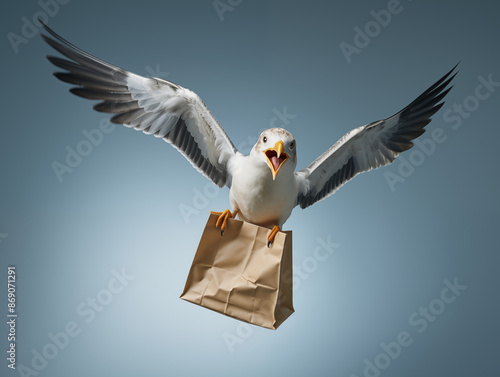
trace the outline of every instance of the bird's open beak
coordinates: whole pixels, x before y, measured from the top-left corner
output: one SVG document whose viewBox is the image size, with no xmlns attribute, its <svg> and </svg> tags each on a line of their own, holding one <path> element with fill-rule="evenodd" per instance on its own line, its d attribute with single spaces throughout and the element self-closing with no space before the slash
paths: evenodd
<svg viewBox="0 0 500 377">
<path fill-rule="evenodd" d="M 264 151 L 273 176 L 273 180 L 275 179 L 280 169 L 288 158 L 288 155 L 284 152 L 284 143 L 280 140 L 273 147 L 268 149 Z"/>
</svg>

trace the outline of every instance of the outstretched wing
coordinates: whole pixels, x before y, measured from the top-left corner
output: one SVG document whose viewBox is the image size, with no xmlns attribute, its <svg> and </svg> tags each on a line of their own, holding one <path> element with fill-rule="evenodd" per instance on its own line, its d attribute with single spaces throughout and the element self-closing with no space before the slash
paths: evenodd
<svg viewBox="0 0 500 377">
<path fill-rule="evenodd" d="M 191 91 L 171 82 L 157 78 L 145 78 L 103 61 L 78 48 L 64 39 L 44 24 L 45 29 L 52 37 L 42 35 L 45 41 L 70 60 L 52 56 L 46 56 L 53 64 L 67 72 L 57 72 L 53 74 L 62 81 L 75 85 L 70 91 L 75 94 L 84 98 L 103 101 L 93 106 L 96 111 L 116 114 L 111 118 L 111 122 L 124 125 L 165 140 L 181 152 L 195 168 L 219 186 L 230 185 L 227 172 L 227 163 L 230 158 L 238 153 L 230 139 L 198 95 Z"/>
<path fill-rule="evenodd" d="M 399 154 L 413 146 L 412 140 L 422 135 L 425 131 L 424 127 L 431 121 L 430 117 L 436 113 L 445 102 L 438 103 L 444 98 L 451 88 L 447 86 L 456 74 L 452 74 L 456 66 L 429 88 L 404 109 L 389 118 L 377 121 L 355 129 L 345 135 L 323 154 L 306 168 L 295 174 L 300 183 L 300 187 L 296 202 L 301 208 L 305 208 L 331 195 L 345 183 L 360 173 L 392 163 Z"/>
</svg>

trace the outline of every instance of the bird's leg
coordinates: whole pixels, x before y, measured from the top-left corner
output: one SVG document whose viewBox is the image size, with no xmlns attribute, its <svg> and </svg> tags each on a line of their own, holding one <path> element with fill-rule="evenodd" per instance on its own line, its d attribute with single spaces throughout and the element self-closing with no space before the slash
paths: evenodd
<svg viewBox="0 0 500 377">
<path fill-rule="evenodd" d="M 277 225 L 275 225 L 272 229 L 267 239 L 268 240 L 267 247 L 268 245 L 268 249 L 274 241 L 276 234 L 280 231 L 281 231 L 280 227 Z"/>
<path fill-rule="evenodd" d="M 221 229 L 221 235 L 222 237 L 224 231 L 226 228 L 228 218 L 233 218 L 236 216 L 237 212 L 236 210 L 233 215 L 230 210 L 228 209 L 227 209 L 222 212 L 212 212 L 211 210 L 211 214 L 214 214 L 218 216 L 218 218 L 216 222 L 216 227 Z"/>
</svg>

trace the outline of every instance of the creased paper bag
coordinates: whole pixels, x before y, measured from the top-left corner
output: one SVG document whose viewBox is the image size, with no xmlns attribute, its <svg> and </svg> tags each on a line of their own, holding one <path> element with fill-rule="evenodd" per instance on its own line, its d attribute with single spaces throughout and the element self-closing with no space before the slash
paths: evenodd
<svg viewBox="0 0 500 377">
<path fill-rule="evenodd" d="M 294 312 L 292 301 L 292 232 L 278 232 L 270 248 L 266 247 L 269 229 L 235 219 L 229 219 L 223 236 L 215 225 L 218 215 L 211 214 L 206 225 L 189 273 L 181 298 L 240 320 L 275 330 L 289 316 Z"/>
</svg>

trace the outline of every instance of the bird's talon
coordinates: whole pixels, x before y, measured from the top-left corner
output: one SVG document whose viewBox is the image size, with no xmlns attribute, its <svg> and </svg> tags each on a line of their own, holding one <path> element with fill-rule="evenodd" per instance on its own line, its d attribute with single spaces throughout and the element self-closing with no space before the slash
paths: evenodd
<svg viewBox="0 0 500 377">
<path fill-rule="evenodd" d="M 271 245 L 274 241 L 276 235 L 280 230 L 279 226 L 275 225 L 272 229 L 269 235 L 268 236 L 268 247 L 269 249 Z"/>
<path fill-rule="evenodd" d="M 216 223 L 216 228 L 220 228 L 221 230 L 221 235 L 222 237 L 225 229 L 226 229 L 227 221 L 229 218 L 233 218 L 234 217 L 230 210 L 228 209 L 227 209 L 222 212 L 210 212 L 213 214 L 218 215 L 218 217 Z"/>
</svg>

